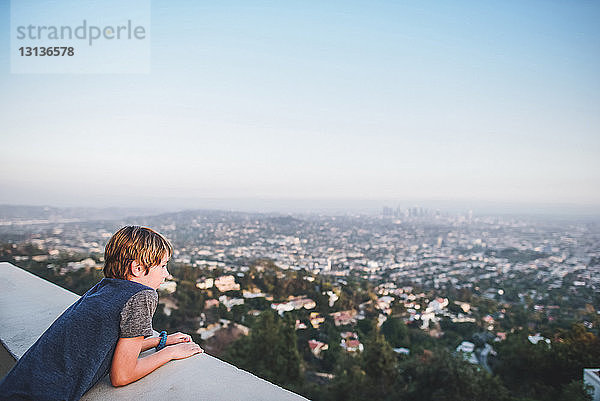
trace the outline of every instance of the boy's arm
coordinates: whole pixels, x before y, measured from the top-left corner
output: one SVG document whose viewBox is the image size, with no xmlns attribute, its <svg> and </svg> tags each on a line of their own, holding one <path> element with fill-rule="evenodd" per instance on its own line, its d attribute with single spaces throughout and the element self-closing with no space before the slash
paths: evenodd
<svg viewBox="0 0 600 401">
<path fill-rule="evenodd" d="M 144 342 L 144 336 L 129 338 L 120 338 L 117 343 L 111 366 L 110 375 L 111 383 L 115 386 L 122 386 L 133 382 L 150 373 L 170 360 L 186 358 L 203 351 L 198 345 L 192 342 L 186 342 L 166 347 L 159 351 L 143 358 L 138 358 Z"/>
<path fill-rule="evenodd" d="M 144 338 L 141 347 L 141 351 L 139 352 L 142 352 L 155 347 L 159 345 L 160 337 L 147 337 L 149 338 Z"/>
</svg>

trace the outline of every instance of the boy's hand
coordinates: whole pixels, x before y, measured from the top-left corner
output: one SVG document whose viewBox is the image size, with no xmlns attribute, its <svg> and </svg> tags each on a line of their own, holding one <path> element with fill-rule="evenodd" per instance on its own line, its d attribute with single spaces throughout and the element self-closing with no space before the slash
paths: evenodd
<svg viewBox="0 0 600 401">
<path fill-rule="evenodd" d="M 204 350 L 197 344 L 193 342 L 188 342 L 182 343 L 166 348 L 171 352 L 171 359 L 182 359 L 187 358 L 195 354 L 204 352 Z"/>
<path fill-rule="evenodd" d="M 191 342 L 192 340 L 190 335 L 179 332 L 173 334 L 171 334 L 167 336 L 166 344 L 167 346 L 184 342 Z"/>
</svg>

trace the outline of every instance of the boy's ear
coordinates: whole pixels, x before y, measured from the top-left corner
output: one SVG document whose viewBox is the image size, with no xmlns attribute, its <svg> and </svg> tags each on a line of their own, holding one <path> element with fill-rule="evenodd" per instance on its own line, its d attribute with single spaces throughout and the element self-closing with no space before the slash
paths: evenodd
<svg viewBox="0 0 600 401">
<path fill-rule="evenodd" d="M 145 275 L 145 270 L 142 265 L 141 265 L 136 261 L 132 261 L 131 264 L 130 268 L 132 276 L 137 277 L 141 277 Z"/>
</svg>

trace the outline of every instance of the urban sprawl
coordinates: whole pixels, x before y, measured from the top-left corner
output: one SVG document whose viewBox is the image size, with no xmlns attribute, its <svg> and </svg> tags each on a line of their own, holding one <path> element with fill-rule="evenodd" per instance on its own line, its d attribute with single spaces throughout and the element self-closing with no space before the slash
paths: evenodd
<svg viewBox="0 0 600 401">
<path fill-rule="evenodd" d="M 195 283 L 196 289 L 212 295 L 205 300 L 194 331 L 204 340 L 208 340 L 232 324 L 245 335 L 249 329 L 242 324 L 207 313 L 211 308 L 224 307 L 229 311 L 256 298 L 263 298 L 280 316 L 295 310 L 306 310 L 306 319 L 296 319 L 296 329 L 319 328 L 327 316 L 319 312 L 318 301 L 301 292 L 277 298 L 254 285 L 244 289 L 245 275 L 265 268 L 258 261 L 268 261 L 279 268 L 279 275 L 286 271 L 303 271 L 303 280 L 316 284 L 324 279 L 332 285 L 321 293 L 328 304 L 328 314 L 341 329 L 341 347 L 348 352 L 361 352 L 364 347 L 352 325 L 364 318 L 368 307 L 377 310 L 377 325 L 381 326 L 390 316 L 401 316 L 404 321 L 434 337 L 444 335 L 439 323 L 444 319 L 454 323 L 473 322 L 488 331 L 491 340 L 477 346 L 465 339 L 455 346 L 472 363 L 486 365 L 486 356 L 494 350 L 488 343 L 505 339 L 508 326 L 502 324 L 506 305 L 522 304 L 541 320 L 549 322 L 569 314 L 591 329 L 599 313 L 594 301 L 600 291 L 600 227 L 593 222 L 492 216 L 474 216 L 471 212 L 453 215 L 421 208 L 395 209 L 385 207 L 378 216 L 358 215 L 331 216 L 319 215 L 279 215 L 210 211 L 190 211 L 115 221 L 62 221 L 58 219 L 24 221 L 4 219 L 0 225 L 3 241 L 13 247 L 29 245 L 36 253 L 16 255 L 11 259 L 17 265 L 28 262 L 45 263 L 47 267 L 65 275 L 81 269 L 101 269 L 104 244 L 120 225 L 133 223 L 147 225 L 163 233 L 173 242 L 174 252 L 170 264 L 202 271 Z M 352 279 L 365 280 L 372 284 L 376 297 L 349 309 L 336 308 L 342 289 Z M 168 316 L 177 308 L 178 278 L 172 276 L 160 289 L 163 312 Z M 462 290 L 495 302 L 497 309 L 483 313 L 469 303 L 452 296 Z M 306 344 L 317 359 L 328 344 L 312 337 Z M 547 341 L 531 324 L 530 342 Z M 80 259 L 56 263 L 66 255 L 81 255 Z M 396 353 L 411 353 L 408 347 L 396 347 Z M 255 309 L 247 307 L 246 314 L 258 314 Z"/>
</svg>

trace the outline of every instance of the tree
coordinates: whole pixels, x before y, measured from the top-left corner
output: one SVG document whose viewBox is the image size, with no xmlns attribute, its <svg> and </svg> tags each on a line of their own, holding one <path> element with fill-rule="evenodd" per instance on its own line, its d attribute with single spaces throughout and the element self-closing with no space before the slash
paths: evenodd
<svg viewBox="0 0 600 401">
<path fill-rule="evenodd" d="M 600 339 L 592 333 L 588 332 L 582 325 L 574 325 L 569 331 L 559 331 L 551 344 L 541 341 L 534 345 L 527 340 L 527 333 L 523 332 L 511 335 L 503 342 L 498 345 L 498 359 L 496 364 L 495 371 L 514 395 L 522 397 L 530 397 L 535 399 L 550 400 L 560 399 L 566 393 L 575 393 L 575 385 L 571 384 L 574 380 L 579 380 L 584 367 L 595 365 L 600 358 Z"/>
<path fill-rule="evenodd" d="M 589 389 L 585 387 L 591 387 L 590 385 L 584 386 L 581 380 L 575 380 L 570 383 L 564 386 L 559 396 L 555 401 L 592 401 L 592 396 L 590 393 L 593 388 Z"/>
<path fill-rule="evenodd" d="M 332 372 L 340 359 L 342 354 L 342 351 L 340 343 L 338 339 L 333 339 L 328 342 L 328 349 L 322 352 L 321 368 L 327 372 Z"/>
<path fill-rule="evenodd" d="M 522 397 L 529 397 L 537 399 L 548 397 L 552 391 L 551 384 L 546 381 L 545 373 L 550 367 L 551 354 L 552 352 L 549 346 L 543 340 L 535 345 L 530 343 L 525 332 L 520 332 L 508 336 L 507 340 L 497 345 L 498 355 L 494 370 L 513 394 Z"/>
<path fill-rule="evenodd" d="M 392 347 L 396 348 L 399 347 L 406 347 L 409 345 L 410 341 L 408 333 L 408 328 L 401 319 L 395 318 L 388 318 L 381 327 L 381 332 Z"/>
<path fill-rule="evenodd" d="M 396 364 L 396 356 L 390 346 L 381 333 L 377 332 L 365 345 L 365 349 L 362 361 L 363 368 L 369 380 L 372 390 L 372 394 L 378 394 L 382 396 L 389 392 L 398 375 Z"/>
<path fill-rule="evenodd" d="M 282 361 L 278 365 L 280 370 L 278 378 L 285 383 L 297 383 L 301 381 L 300 370 L 300 355 L 298 351 L 297 346 L 295 327 L 295 321 L 289 314 L 279 326 L 280 338 L 277 351 L 278 359 Z"/>
<path fill-rule="evenodd" d="M 368 399 L 375 400 L 372 394 L 368 394 L 370 390 L 367 377 L 364 371 L 353 357 L 344 354 L 341 359 L 340 364 L 336 370 L 336 376 L 331 385 L 330 392 L 332 400 L 347 401 L 360 401 Z"/>
<path fill-rule="evenodd" d="M 253 325 L 249 336 L 241 339 L 232 344 L 227 350 L 224 357 L 228 361 L 261 377 L 281 385 L 293 385 L 301 382 L 300 365 L 300 356 L 296 346 L 296 335 L 292 319 L 281 320 L 273 311 L 265 311 L 257 319 Z"/>
<path fill-rule="evenodd" d="M 509 400 L 508 390 L 502 384 L 498 378 L 493 377 L 488 373 L 475 367 L 467 362 L 444 351 L 439 351 L 434 354 L 428 353 L 422 358 L 412 358 L 401 366 L 401 374 L 402 378 L 397 389 L 397 393 L 407 400 L 440 401 L 505 401 Z"/>
<path fill-rule="evenodd" d="M 549 377 L 553 380 L 563 385 L 580 378 L 584 367 L 595 366 L 600 360 L 600 338 L 587 330 L 582 324 L 576 324 L 568 331 L 561 331 L 556 340 L 552 343 L 552 347 L 555 351 L 553 355 L 554 367 L 561 367 L 552 373 L 556 374 Z"/>
</svg>

